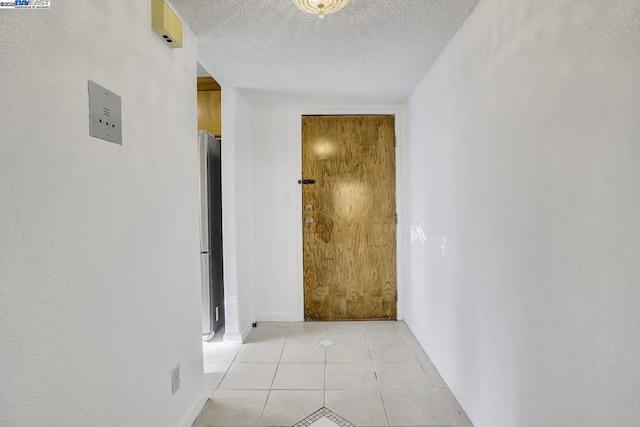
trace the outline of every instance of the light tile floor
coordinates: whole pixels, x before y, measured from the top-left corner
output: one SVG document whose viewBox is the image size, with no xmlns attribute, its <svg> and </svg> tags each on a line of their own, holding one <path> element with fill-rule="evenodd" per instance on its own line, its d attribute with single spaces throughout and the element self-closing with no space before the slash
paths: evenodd
<svg viewBox="0 0 640 427">
<path fill-rule="evenodd" d="M 252 331 L 244 345 L 225 344 L 217 337 L 211 342 L 203 344 L 205 381 L 211 396 L 193 427 L 226 426 L 292 426 L 324 407 L 357 426 L 439 426 L 474 427 L 407 326 L 402 322 L 262 322 Z M 321 425 L 330 425 L 331 421 L 324 419 Z"/>
</svg>

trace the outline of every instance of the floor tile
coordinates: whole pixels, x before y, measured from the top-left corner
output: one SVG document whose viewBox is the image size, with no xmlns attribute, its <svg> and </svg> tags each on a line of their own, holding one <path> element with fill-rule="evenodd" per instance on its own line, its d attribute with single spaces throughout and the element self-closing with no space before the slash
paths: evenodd
<svg viewBox="0 0 640 427">
<path fill-rule="evenodd" d="M 428 363 L 422 363 L 423 368 L 433 387 L 437 388 L 441 388 L 448 389 L 447 385 L 433 364 L 429 361 Z"/>
<path fill-rule="evenodd" d="M 321 340 L 326 337 L 326 332 L 325 328 L 291 328 L 287 337 L 287 343 L 296 342 L 307 343 L 316 342 Z"/>
<path fill-rule="evenodd" d="M 448 388 L 448 387 L 435 367 L 427 355 L 422 348 L 419 343 L 410 343 L 411 348 L 412 347 L 414 354 L 423 368 L 433 387 L 440 388 Z"/>
<path fill-rule="evenodd" d="M 262 423 L 263 426 L 291 426 L 309 415 L 324 406 L 324 392 L 321 390 L 300 390 L 290 391 L 274 390 L 270 392 L 267 402 Z"/>
<path fill-rule="evenodd" d="M 252 330 L 247 338 L 245 343 L 267 343 L 284 342 L 290 329 L 291 328 L 278 328 L 262 327 L 258 326 L 257 328 L 252 329 Z"/>
<path fill-rule="evenodd" d="M 205 360 L 203 363 L 203 369 L 205 374 L 215 374 L 224 373 L 228 370 L 232 363 L 210 362 Z"/>
<path fill-rule="evenodd" d="M 204 378 L 205 388 L 208 390 L 213 390 L 217 389 L 220 383 L 224 377 L 228 368 L 228 365 L 226 369 L 221 371 L 210 373 L 205 373 Z"/>
<path fill-rule="evenodd" d="M 451 418 L 445 411 L 442 406 L 437 392 L 434 388 L 412 389 L 384 390 L 381 391 L 384 403 L 391 426 L 417 425 L 450 425 Z"/>
<path fill-rule="evenodd" d="M 314 343 L 324 348 L 328 348 L 336 344 L 337 344 L 337 342 L 329 338 L 326 337 L 319 340 Z"/>
<path fill-rule="evenodd" d="M 339 425 L 337 424 L 325 417 L 322 417 L 322 418 L 316 421 L 309 425 L 309 427 L 339 427 Z"/>
<path fill-rule="evenodd" d="M 373 362 L 403 362 L 407 361 L 416 362 L 417 360 L 410 345 L 406 342 L 396 342 L 392 343 L 384 342 L 376 343 L 376 342 L 369 343 L 369 348 Z"/>
<path fill-rule="evenodd" d="M 258 322 L 257 327 L 260 328 L 289 328 L 293 322 L 282 322 L 276 321 L 270 322 L 260 321 L 262 322 Z"/>
<path fill-rule="evenodd" d="M 465 412 L 459 404 L 454 396 L 448 388 L 439 388 L 441 389 L 436 389 L 442 406 L 446 413 L 450 415 L 452 424 L 456 427 L 474 427 Z"/>
<path fill-rule="evenodd" d="M 398 327 L 377 327 L 373 328 L 366 328 L 364 331 L 366 338 L 367 342 L 371 343 L 380 342 L 398 342 L 407 341 L 407 338 L 403 330 Z"/>
<path fill-rule="evenodd" d="M 281 363 L 278 367 L 272 389 L 300 389 L 305 390 L 324 389 L 325 385 L 325 363 Z"/>
<path fill-rule="evenodd" d="M 377 389 L 378 385 L 372 363 L 327 363 L 327 380 L 326 389 Z"/>
<path fill-rule="evenodd" d="M 293 343 L 287 342 L 284 347 L 284 350 L 281 358 L 281 362 L 286 363 L 321 363 L 325 362 L 325 348 L 319 346 L 313 343 Z"/>
<path fill-rule="evenodd" d="M 260 391 L 239 390 L 235 391 L 220 391 L 216 392 L 213 399 L 208 401 L 193 425 L 193 427 L 226 426 L 255 426 L 259 425 L 264 407 L 268 396 L 268 391 Z"/>
<path fill-rule="evenodd" d="M 253 343 L 245 344 L 238 354 L 235 362 L 252 362 L 275 363 L 279 362 L 282 352 L 284 346 L 284 342 L 279 342 L 275 343 Z"/>
<path fill-rule="evenodd" d="M 327 362 L 339 362 L 343 363 L 354 362 L 371 362 L 371 357 L 369 353 L 369 349 L 366 343 L 360 343 L 356 342 L 354 343 L 339 343 L 327 349 Z"/>
<path fill-rule="evenodd" d="M 402 325 L 402 330 L 404 331 L 408 341 L 413 342 L 418 342 L 417 339 L 413 334 L 409 327 L 404 322 L 400 322 Z"/>
<path fill-rule="evenodd" d="M 351 328 L 358 328 L 362 329 L 362 327 L 366 324 L 372 322 L 364 321 L 330 321 L 332 322 L 327 322 L 327 329 L 329 330 L 338 328 L 342 327 Z"/>
<path fill-rule="evenodd" d="M 240 350 L 242 346 L 239 344 L 230 344 L 213 342 L 215 343 L 203 343 L 203 357 L 206 362 L 229 363 L 233 361 Z"/>
<path fill-rule="evenodd" d="M 277 364 L 259 363 L 233 363 L 219 387 L 221 389 L 246 389 L 250 390 L 261 389 L 270 389 L 272 383 L 275 375 Z"/>
<path fill-rule="evenodd" d="M 334 323 L 332 322 L 292 322 L 291 328 L 295 328 L 312 329 L 326 330 L 328 325 Z"/>
<path fill-rule="evenodd" d="M 326 407 L 337 414 L 351 422 L 359 426 L 387 426 L 387 420 L 380 394 L 378 390 L 326 390 Z"/>
<path fill-rule="evenodd" d="M 352 423 L 329 409 L 325 407 L 323 407 L 309 415 L 295 424 L 293 427 L 357 427 Z"/>
<path fill-rule="evenodd" d="M 403 425 L 389 424 L 393 427 L 456 427 L 454 426 L 449 424 L 445 425 L 440 424 L 438 425 L 428 424 L 430 425 Z"/>
<path fill-rule="evenodd" d="M 418 362 L 379 362 L 374 364 L 380 388 L 418 388 L 427 386 L 431 387 L 429 381 L 421 366 Z"/>
<path fill-rule="evenodd" d="M 368 329 L 381 328 L 392 328 L 401 329 L 405 322 L 400 322 L 393 320 L 375 320 L 371 321 L 362 321 L 358 324 L 363 327 L 366 331 Z"/>
<path fill-rule="evenodd" d="M 333 327 L 329 326 L 327 330 L 327 337 L 335 341 L 340 342 L 365 342 L 365 337 L 364 333 L 363 328 L 359 327 Z"/>
</svg>

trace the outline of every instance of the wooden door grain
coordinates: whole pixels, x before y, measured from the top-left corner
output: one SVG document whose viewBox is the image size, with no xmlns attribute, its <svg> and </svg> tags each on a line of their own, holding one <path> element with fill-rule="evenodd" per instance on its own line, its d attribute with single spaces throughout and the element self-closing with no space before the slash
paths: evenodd
<svg viewBox="0 0 640 427">
<path fill-rule="evenodd" d="M 315 184 L 304 184 L 302 209 L 304 264 L 304 300 L 305 320 L 341 320 L 396 319 L 396 219 L 395 196 L 395 133 L 393 116 L 304 116 L 302 120 L 302 166 L 304 179 L 315 180 Z"/>
</svg>

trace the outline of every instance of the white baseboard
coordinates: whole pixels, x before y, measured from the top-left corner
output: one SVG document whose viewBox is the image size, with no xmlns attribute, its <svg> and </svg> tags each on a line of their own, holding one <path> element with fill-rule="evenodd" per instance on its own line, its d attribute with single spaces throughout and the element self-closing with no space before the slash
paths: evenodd
<svg viewBox="0 0 640 427">
<path fill-rule="evenodd" d="M 302 313 L 293 312 L 295 313 L 259 313 L 256 315 L 257 321 L 272 322 L 296 322 L 303 321 L 304 317 Z"/>
<path fill-rule="evenodd" d="M 210 394 L 207 390 L 203 389 L 200 397 L 195 404 L 190 412 L 186 416 L 183 420 L 179 425 L 183 427 L 191 427 L 203 408 L 206 403 L 208 399 Z"/>
<path fill-rule="evenodd" d="M 442 359 L 426 337 L 410 317 L 405 315 L 403 319 L 433 363 L 436 368 L 447 385 L 460 404 L 475 427 L 489 427 L 487 422 L 477 409 L 471 402 L 463 391 L 459 381 L 453 374 L 447 362 Z"/>
<path fill-rule="evenodd" d="M 256 322 L 255 318 L 253 321 L 246 325 L 241 334 L 242 343 L 243 342 L 244 342 L 250 333 L 254 323 Z"/>
<path fill-rule="evenodd" d="M 255 320 L 245 326 L 241 332 L 233 333 L 225 333 L 223 339 L 225 343 L 236 344 L 243 344 L 246 339 L 251 331 Z"/>
</svg>

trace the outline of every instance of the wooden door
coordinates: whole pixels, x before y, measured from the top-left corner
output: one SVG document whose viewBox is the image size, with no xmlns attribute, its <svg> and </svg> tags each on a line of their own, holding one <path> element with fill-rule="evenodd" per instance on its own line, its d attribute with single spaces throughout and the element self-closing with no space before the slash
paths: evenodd
<svg viewBox="0 0 640 427">
<path fill-rule="evenodd" d="M 303 116 L 302 121 L 302 167 L 304 180 L 315 180 L 315 183 L 303 183 L 302 220 L 303 224 L 304 276 L 304 300 L 305 320 L 339 320 L 396 319 L 396 219 L 395 196 L 395 133 L 393 116 Z"/>
</svg>

